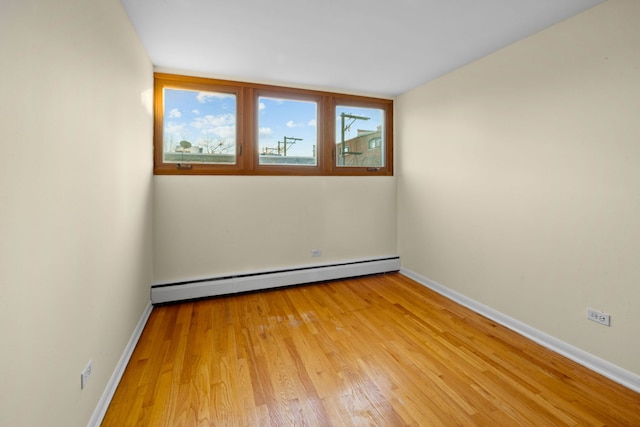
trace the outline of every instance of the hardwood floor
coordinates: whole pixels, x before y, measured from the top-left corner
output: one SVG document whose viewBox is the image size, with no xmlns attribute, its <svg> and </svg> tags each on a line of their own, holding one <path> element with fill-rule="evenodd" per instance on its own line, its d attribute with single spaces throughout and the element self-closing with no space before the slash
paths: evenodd
<svg viewBox="0 0 640 427">
<path fill-rule="evenodd" d="M 155 307 L 105 417 L 102 426 L 342 426 L 361 425 L 392 426 L 554 426 L 561 425 L 602 426 L 640 426 L 640 395 L 592 372 L 452 302 L 405 277 L 396 273 Z"/>
</svg>

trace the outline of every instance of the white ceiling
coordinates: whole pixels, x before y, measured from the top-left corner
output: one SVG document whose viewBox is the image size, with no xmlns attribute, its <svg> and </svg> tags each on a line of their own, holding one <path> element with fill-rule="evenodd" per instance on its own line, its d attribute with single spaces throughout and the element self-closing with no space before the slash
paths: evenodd
<svg viewBox="0 0 640 427">
<path fill-rule="evenodd" d="M 228 79 L 261 81 L 390 96 L 397 95 L 444 74 L 598 4 L 603 0 L 121 0 L 153 64 L 158 67 L 190 72 L 211 74 Z"/>
</svg>

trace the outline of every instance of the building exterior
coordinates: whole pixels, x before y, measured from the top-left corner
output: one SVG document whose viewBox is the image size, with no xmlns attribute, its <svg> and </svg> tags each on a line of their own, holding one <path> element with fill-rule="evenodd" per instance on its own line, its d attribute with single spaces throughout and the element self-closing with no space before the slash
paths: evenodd
<svg viewBox="0 0 640 427">
<path fill-rule="evenodd" d="M 336 146 L 337 164 L 341 166 L 378 167 L 383 166 L 383 162 L 384 154 L 383 149 L 382 130 L 380 126 L 375 131 L 369 130 L 358 130 L 357 136 L 343 142 L 338 141 Z"/>
</svg>

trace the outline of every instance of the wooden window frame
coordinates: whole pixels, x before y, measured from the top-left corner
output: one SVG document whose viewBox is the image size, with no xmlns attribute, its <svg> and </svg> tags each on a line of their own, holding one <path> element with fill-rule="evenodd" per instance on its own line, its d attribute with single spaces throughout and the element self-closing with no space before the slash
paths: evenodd
<svg viewBox="0 0 640 427">
<path fill-rule="evenodd" d="M 154 175 L 305 175 L 318 176 L 393 176 L 393 100 L 286 87 L 159 73 L 154 73 Z M 236 97 L 236 164 L 212 164 L 188 163 L 186 167 L 163 161 L 164 88 L 184 90 L 233 93 Z M 317 145 L 316 150 L 317 164 L 313 166 L 259 164 L 258 123 L 258 100 L 260 96 L 317 102 Z M 384 165 L 380 167 L 366 167 L 338 166 L 336 156 L 336 108 L 339 104 L 356 107 L 380 109 L 384 111 L 384 131 L 383 135 Z"/>
<path fill-rule="evenodd" d="M 282 90 L 283 88 L 274 89 L 273 87 L 263 86 L 253 89 L 253 103 L 252 107 L 255 117 L 251 123 L 255 143 L 253 147 L 253 153 L 255 157 L 254 168 L 254 174 L 261 175 L 322 175 L 324 157 L 320 153 L 321 140 L 323 140 L 324 130 L 322 126 L 318 125 L 316 131 L 317 138 L 316 157 L 317 162 L 315 166 L 273 164 L 260 164 L 259 157 L 259 145 L 258 140 L 259 124 L 258 113 L 260 97 L 278 98 L 296 101 L 302 101 L 315 102 L 317 106 L 317 122 L 321 123 L 325 100 L 322 95 L 308 91 L 301 92 L 295 89 Z"/>
<path fill-rule="evenodd" d="M 381 99 L 342 95 L 333 96 L 330 105 L 330 111 L 329 115 L 331 130 L 330 134 L 332 154 L 332 169 L 330 175 L 393 175 L 393 101 Z M 381 147 L 384 150 L 383 165 L 378 167 L 354 166 L 338 166 L 338 161 L 336 153 L 337 142 L 335 138 L 337 118 L 337 106 L 348 106 L 358 108 L 379 109 L 384 111 L 384 122 L 383 143 Z"/>
</svg>

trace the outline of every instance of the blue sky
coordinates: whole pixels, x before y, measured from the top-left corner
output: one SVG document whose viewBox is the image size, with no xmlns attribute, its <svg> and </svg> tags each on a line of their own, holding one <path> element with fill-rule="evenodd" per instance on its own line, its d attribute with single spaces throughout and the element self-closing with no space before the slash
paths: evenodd
<svg viewBox="0 0 640 427">
<path fill-rule="evenodd" d="M 183 90 L 165 89 L 164 94 L 164 130 L 165 150 L 172 150 L 182 140 L 186 140 L 195 146 L 204 146 L 208 145 L 212 147 L 222 143 L 224 147 L 235 147 L 236 111 L 236 103 L 235 96 L 227 94 Z M 226 153 L 233 154 L 233 149 L 226 149 Z"/>
<path fill-rule="evenodd" d="M 258 122 L 259 132 L 259 149 L 261 153 L 265 147 L 277 149 L 278 142 L 284 142 L 284 137 L 295 138 L 302 138 L 298 141 L 287 147 L 287 156 L 302 156 L 309 157 L 313 156 L 313 148 L 317 143 L 317 106 L 315 102 L 281 99 L 265 97 L 259 97 L 258 102 L 259 118 Z"/>
<path fill-rule="evenodd" d="M 192 145 L 206 147 L 205 151 L 214 150 L 230 154 L 234 153 L 236 119 L 235 115 L 236 101 L 233 95 L 219 93 L 170 89 L 165 89 L 164 94 L 165 111 L 164 120 L 164 129 L 165 149 L 171 151 L 183 140 L 189 141 Z M 284 141 L 284 137 L 303 139 L 287 147 L 287 156 L 313 156 L 313 146 L 317 144 L 317 105 L 313 102 L 262 97 L 258 100 L 258 117 L 259 149 L 261 153 L 267 146 L 277 152 L 278 141 Z M 344 112 L 356 115 L 370 117 L 367 121 L 358 120 L 351 127 L 350 132 L 346 133 L 346 138 L 355 137 L 358 129 L 375 130 L 382 122 L 382 111 L 373 109 L 338 107 L 337 114 Z M 336 142 L 340 139 L 340 130 L 336 129 Z M 337 117 L 336 122 L 338 127 L 341 119 Z"/>
<path fill-rule="evenodd" d="M 341 123 L 340 113 L 344 113 L 360 117 L 368 117 L 369 120 L 354 119 L 345 118 L 345 126 L 349 128 L 345 133 L 345 140 L 356 137 L 359 130 L 375 131 L 384 122 L 383 117 L 383 111 L 379 109 L 375 109 L 352 107 L 342 106 L 338 105 L 336 108 L 336 143 L 340 143 L 341 135 L 340 129 Z"/>
</svg>

